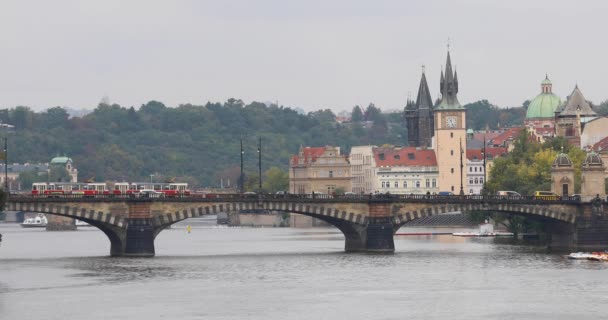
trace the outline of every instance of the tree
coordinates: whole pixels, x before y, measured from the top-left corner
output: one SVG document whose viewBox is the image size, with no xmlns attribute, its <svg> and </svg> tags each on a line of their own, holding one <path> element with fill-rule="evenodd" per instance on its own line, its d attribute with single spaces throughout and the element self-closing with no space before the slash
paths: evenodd
<svg viewBox="0 0 608 320">
<path fill-rule="evenodd" d="M 31 190 L 32 186 L 33 183 L 38 182 L 43 182 L 47 181 L 48 177 L 48 173 L 39 174 L 39 173 L 33 170 L 29 171 L 25 171 L 20 173 L 18 178 L 20 186 L 22 190 Z"/>
<path fill-rule="evenodd" d="M 263 187 L 264 191 L 274 193 L 278 191 L 284 191 L 288 190 L 289 186 L 289 178 L 288 174 L 277 167 L 272 167 L 264 173 L 265 178 L 263 182 Z"/>
<path fill-rule="evenodd" d="M 382 120 L 382 117 L 381 110 L 374 105 L 373 103 L 370 103 L 366 109 L 365 112 L 364 117 L 366 121 L 377 121 Z"/>
<path fill-rule="evenodd" d="M 608 116 L 608 99 L 602 102 L 595 108 L 598 115 L 603 116 Z"/>
<path fill-rule="evenodd" d="M 49 179 L 47 179 L 51 182 L 70 182 L 71 180 L 71 176 L 63 165 L 52 165 L 50 166 Z"/>
<path fill-rule="evenodd" d="M 351 121 L 354 122 L 359 122 L 363 121 L 363 114 L 362 110 L 360 106 L 356 105 L 353 109 L 351 115 Z"/>
</svg>

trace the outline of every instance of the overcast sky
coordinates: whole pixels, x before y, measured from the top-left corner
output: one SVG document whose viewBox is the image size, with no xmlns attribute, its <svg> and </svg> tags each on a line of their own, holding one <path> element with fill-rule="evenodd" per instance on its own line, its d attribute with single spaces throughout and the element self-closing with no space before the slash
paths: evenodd
<svg viewBox="0 0 608 320">
<path fill-rule="evenodd" d="M 445 64 L 447 38 L 451 39 L 452 61 L 458 72 L 461 104 L 486 99 L 499 106 L 516 106 L 540 93 L 540 84 L 547 72 L 554 85 L 554 92 L 564 99 L 577 83 L 588 100 L 598 103 L 608 98 L 608 19 L 608 1 L 513 1 L 471 0 L 467 1 L 341 0 L 227 0 L 209 1 L 57 0 L 49 1 L 1 0 L 0 5 L 0 109 L 23 105 L 35 108 L 55 106 L 93 109 L 105 95 L 114 103 L 137 107 L 150 100 L 159 100 L 170 106 L 186 103 L 201 104 L 235 97 L 246 101 L 277 101 L 283 105 L 312 110 L 328 108 L 338 111 L 373 102 L 384 110 L 403 108 L 409 93 L 415 98 L 423 63 L 433 98 L 438 96 L 440 69 Z"/>
</svg>

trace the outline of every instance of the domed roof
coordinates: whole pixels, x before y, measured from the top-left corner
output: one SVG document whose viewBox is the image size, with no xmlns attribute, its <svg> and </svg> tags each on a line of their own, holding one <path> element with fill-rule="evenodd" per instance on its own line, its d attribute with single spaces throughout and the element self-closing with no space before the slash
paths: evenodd
<svg viewBox="0 0 608 320">
<path fill-rule="evenodd" d="M 591 153 L 588 153 L 583 163 L 583 166 L 603 166 L 603 163 L 601 158 L 598 154 L 593 151 L 589 152 Z"/>
<path fill-rule="evenodd" d="M 546 77 L 541 83 L 541 93 L 537 96 L 529 103 L 526 115 L 526 119 L 543 118 L 554 118 L 556 109 L 560 106 L 561 102 L 560 98 L 556 95 L 552 93 L 552 84 L 547 75 Z"/>
<path fill-rule="evenodd" d="M 63 156 L 60 156 L 56 157 L 51 160 L 51 164 L 65 164 L 72 161 L 69 157 Z"/>
<path fill-rule="evenodd" d="M 526 115 L 526 119 L 537 118 L 555 118 L 555 111 L 561 103 L 560 98 L 556 95 L 552 93 L 541 93 L 532 100 L 528 106 Z"/>
<path fill-rule="evenodd" d="M 474 132 L 474 130 L 470 128 L 468 129 L 467 129 L 466 133 L 469 134 L 473 134 Z"/>
<path fill-rule="evenodd" d="M 553 163 L 553 167 L 572 167 L 573 164 L 568 155 L 564 153 L 560 153 L 556 158 Z"/>
</svg>

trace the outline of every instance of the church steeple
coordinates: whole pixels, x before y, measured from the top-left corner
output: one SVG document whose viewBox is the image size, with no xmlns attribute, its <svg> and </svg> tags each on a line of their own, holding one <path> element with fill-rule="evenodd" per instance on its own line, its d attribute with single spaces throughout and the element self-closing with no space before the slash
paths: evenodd
<svg viewBox="0 0 608 320">
<path fill-rule="evenodd" d="M 432 100 L 428 86 L 424 70 L 423 71 L 421 77 L 419 88 L 416 101 L 416 108 L 419 109 L 432 109 L 433 107 Z"/>
<path fill-rule="evenodd" d="M 442 71 L 440 87 L 442 97 L 438 109 L 461 109 L 463 108 L 460 104 L 457 98 L 458 86 L 457 73 L 452 71 L 452 67 L 450 53 L 449 50 L 447 54 L 447 59 L 445 71 L 445 77 L 443 71 Z"/>
</svg>

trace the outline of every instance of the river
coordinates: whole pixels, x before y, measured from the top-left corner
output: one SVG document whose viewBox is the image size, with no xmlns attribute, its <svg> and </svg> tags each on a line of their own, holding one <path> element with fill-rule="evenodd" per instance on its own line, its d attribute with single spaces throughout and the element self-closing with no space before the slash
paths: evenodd
<svg viewBox="0 0 608 320">
<path fill-rule="evenodd" d="M 69 232 L 48 232 L 37 229 L 23 229 L 15 224 L 0 224 L 3 240 L 0 244 L 0 319 L 180 319 L 540 319 L 608 318 L 608 263 L 568 260 L 560 254 L 549 254 L 539 247 L 501 243 L 491 238 L 460 238 L 447 235 L 433 236 L 399 236 L 395 238 L 396 253 L 392 255 L 348 254 L 343 252 L 344 239 L 337 229 L 325 228 L 303 229 L 277 228 L 221 228 L 209 225 L 207 220 L 189 219 L 161 233 L 156 240 L 156 258 L 109 258 L 109 242 L 104 234 L 91 227 Z M 192 225 L 192 233 L 187 233 L 186 224 Z"/>
</svg>

